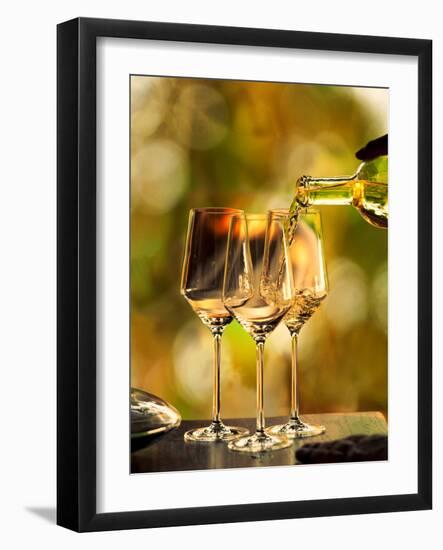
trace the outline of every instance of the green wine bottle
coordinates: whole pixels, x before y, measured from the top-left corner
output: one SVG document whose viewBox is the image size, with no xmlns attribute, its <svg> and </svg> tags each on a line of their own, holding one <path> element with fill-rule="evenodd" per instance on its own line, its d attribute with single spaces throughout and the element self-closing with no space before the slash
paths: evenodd
<svg viewBox="0 0 443 550">
<path fill-rule="evenodd" d="M 314 178 L 310 176 L 303 176 L 298 179 L 294 201 L 291 207 L 291 212 L 297 209 L 317 205 L 353 205 L 365 220 L 375 227 L 387 228 L 388 224 L 388 154 L 377 157 L 362 163 L 354 175 L 324 178 Z"/>
</svg>

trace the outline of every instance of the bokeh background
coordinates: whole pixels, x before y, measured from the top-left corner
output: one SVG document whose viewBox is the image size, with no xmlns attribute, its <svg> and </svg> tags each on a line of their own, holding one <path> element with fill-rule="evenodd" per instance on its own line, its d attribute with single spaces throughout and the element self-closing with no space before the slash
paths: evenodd
<svg viewBox="0 0 443 550">
<path fill-rule="evenodd" d="M 299 175 L 329 176 L 355 173 L 358 163 L 353 153 L 370 140 L 387 132 L 388 110 L 388 89 L 137 76 L 131 76 L 131 385 L 157 394 L 177 407 L 185 419 L 210 418 L 211 409 L 212 336 L 180 294 L 180 275 L 189 209 L 193 207 L 230 206 L 253 212 L 289 206 Z M 367 224 L 352 207 L 321 207 L 330 293 L 301 333 L 299 347 L 302 412 L 327 412 L 375 410 L 387 412 L 387 232 Z M 255 350 L 253 341 L 235 321 L 226 329 L 222 343 L 222 416 L 226 418 L 255 416 Z M 265 409 L 268 416 L 288 414 L 289 402 L 290 344 L 287 329 L 280 325 L 267 342 L 265 370 Z"/>
</svg>

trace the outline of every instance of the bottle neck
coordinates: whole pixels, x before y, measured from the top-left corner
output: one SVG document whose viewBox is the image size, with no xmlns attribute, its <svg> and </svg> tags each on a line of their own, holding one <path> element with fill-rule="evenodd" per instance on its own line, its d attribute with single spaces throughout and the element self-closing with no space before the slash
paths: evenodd
<svg viewBox="0 0 443 550">
<path fill-rule="evenodd" d="M 313 178 L 309 176 L 303 176 L 298 180 L 296 194 L 298 203 L 304 207 L 308 207 L 314 205 L 349 205 L 353 204 L 355 191 L 354 184 L 357 176 L 343 176 L 327 178 Z"/>
</svg>

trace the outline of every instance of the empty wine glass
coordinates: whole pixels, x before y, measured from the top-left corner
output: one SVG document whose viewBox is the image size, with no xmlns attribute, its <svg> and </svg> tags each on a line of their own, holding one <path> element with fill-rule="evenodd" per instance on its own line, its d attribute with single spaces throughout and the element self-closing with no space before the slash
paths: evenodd
<svg viewBox="0 0 443 550">
<path fill-rule="evenodd" d="M 231 450 L 254 453 L 281 449 L 289 446 L 291 442 L 285 437 L 269 435 L 265 432 L 265 423 L 263 395 L 264 347 L 267 338 L 292 306 L 294 295 L 291 270 L 288 266 L 285 232 L 285 217 L 278 213 L 273 213 L 268 216 L 237 214 L 232 217 L 230 227 L 223 290 L 223 301 L 227 309 L 255 341 L 256 345 L 257 393 L 257 408 L 256 431 L 254 435 L 239 438 L 230 442 L 228 446 Z"/>
<path fill-rule="evenodd" d="M 191 430 L 185 433 L 185 439 L 191 441 L 210 442 L 220 440 L 229 440 L 249 432 L 244 428 L 224 425 L 220 417 L 220 353 L 221 339 L 224 329 L 232 320 L 232 315 L 225 307 L 222 300 L 224 269 L 230 219 L 234 214 L 240 215 L 243 211 L 231 208 L 197 208 L 190 211 L 181 284 L 181 293 L 201 320 L 210 330 L 213 336 L 214 349 L 212 422 L 209 426 Z"/>
<path fill-rule="evenodd" d="M 327 275 L 324 254 L 322 229 L 320 213 L 315 210 L 309 210 L 300 214 L 297 225 L 292 235 L 292 240 L 288 247 L 288 252 L 292 268 L 293 281 L 295 292 L 295 302 L 284 318 L 284 322 L 290 333 L 292 344 L 291 387 L 291 406 L 290 419 L 286 424 L 269 427 L 267 433 L 274 435 L 284 435 L 290 438 L 302 438 L 318 435 L 324 432 L 325 428 L 320 425 L 310 425 L 301 420 L 299 414 L 299 374 L 297 352 L 298 337 L 301 329 L 319 307 L 323 299 L 327 296 L 328 286 Z M 288 210 L 277 210 L 275 211 L 285 215 Z"/>
</svg>

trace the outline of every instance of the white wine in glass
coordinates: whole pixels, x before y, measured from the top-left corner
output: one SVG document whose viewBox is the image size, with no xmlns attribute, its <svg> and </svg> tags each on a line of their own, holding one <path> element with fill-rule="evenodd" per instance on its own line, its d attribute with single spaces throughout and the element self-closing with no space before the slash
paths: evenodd
<svg viewBox="0 0 443 550">
<path fill-rule="evenodd" d="M 244 428 L 224 425 L 220 417 L 220 375 L 221 353 L 221 339 L 224 329 L 232 320 L 232 316 L 224 306 L 222 296 L 224 271 L 227 243 L 231 217 L 235 214 L 239 215 L 243 211 L 230 208 L 197 208 L 191 210 L 189 219 L 181 284 L 181 293 L 201 320 L 211 331 L 213 338 L 214 353 L 212 422 L 209 426 L 191 430 L 185 433 L 185 440 L 203 442 L 210 442 L 222 440 L 230 440 L 249 432 Z"/>
<path fill-rule="evenodd" d="M 216 293 L 204 291 L 189 291 L 189 295 L 184 295 L 187 301 L 204 324 L 212 330 L 216 327 L 226 327 L 232 320 L 232 316 L 225 308 L 222 301 L 219 297 L 214 297 Z"/>
</svg>

